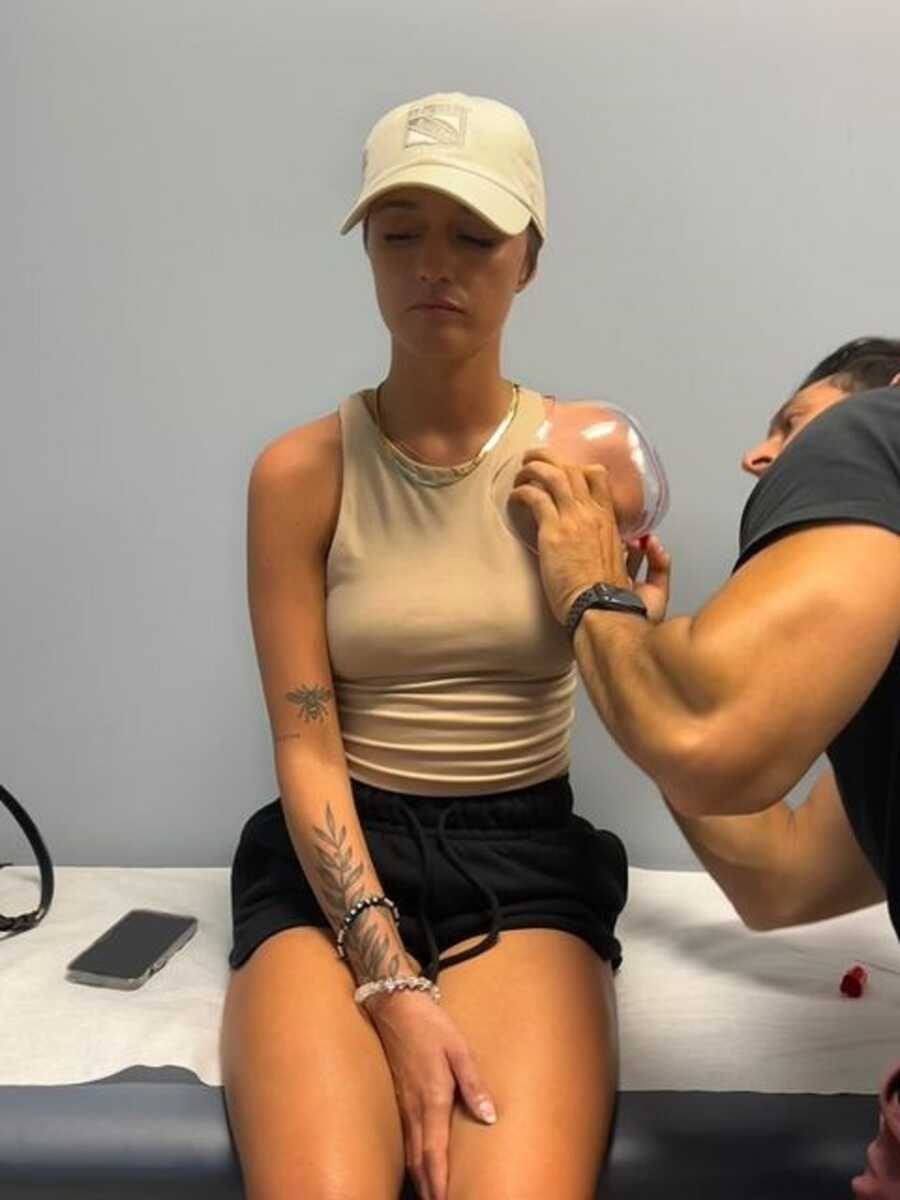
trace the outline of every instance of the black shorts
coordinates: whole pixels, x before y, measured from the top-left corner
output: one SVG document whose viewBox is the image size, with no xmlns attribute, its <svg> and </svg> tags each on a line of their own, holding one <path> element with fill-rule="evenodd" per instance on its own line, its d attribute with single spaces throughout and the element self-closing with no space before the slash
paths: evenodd
<svg viewBox="0 0 900 1200">
<path fill-rule="evenodd" d="M 627 856 L 620 838 L 608 831 L 600 831 L 572 811 L 573 797 L 567 773 L 522 790 L 466 797 L 432 797 L 396 793 L 351 780 L 353 795 L 370 854 L 384 891 L 401 909 L 400 938 L 432 979 L 445 967 L 490 947 L 503 930 L 542 928 L 557 929 L 581 937 L 617 969 L 623 956 L 613 929 L 627 896 Z M 290 927 L 329 925 L 293 849 L 279 799 L 254 812 L 243 828 L 230 873 L 234 941 L 228 963 L 237 969 L 267 937 Z M 477 935 L 483 939 L 473 950 L 438 959 L 445 949 Z"/>
</svg>

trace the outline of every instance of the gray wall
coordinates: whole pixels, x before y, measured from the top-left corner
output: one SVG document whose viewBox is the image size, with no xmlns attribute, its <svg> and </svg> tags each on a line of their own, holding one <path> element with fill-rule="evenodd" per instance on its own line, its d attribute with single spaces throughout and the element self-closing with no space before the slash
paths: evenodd
<svg viewBox="0 0 900 1200">
<path fill-rule="evenodd" d="M 512 376 L 568 397 L 606 395 L 636 412 L 655 436 L 672 476 L 673 506 L 663 531 L 678 564 L 672 612 L 692 611 L 724 579 L 734 558 L 737 520 L 750 483 L 738 470 L 739 455 L 806 367 L 849 335 L 898 331 L 898 144 L 900 7 L 892 0 L 628 0 L 523 5 L 520 0 L 312 4 L 270 0 L 2 0 L 0 7 L 0 278 L 2 355 L 0 777 L 32 810 L 60 864 L 224 865 L 244 817 L 275 794 L 267 729 L 245 611 L 243 564 L 245 480 L 256 451 L 280 432 L 333 408 L 344 393 L 379 379 L 388 354 L 358 238 L 340 240 L 335 231 L 358 186 L 362 140 L 373 120 L 393 104 L 440 88 L 494 95 L 523 110 L 538 138 L 548 179 L 552 228 L 537 284 L 520 301 L 509 326 L 505 367 Z M 584 813 L 622 832 L 638 865 L 687 865 L 693 861 L 649 784 L 606 740 L 580 694 L 573 773 Z M 0 857 L 27 861 L 27 848 L 0 812 Z"/>
</svg>

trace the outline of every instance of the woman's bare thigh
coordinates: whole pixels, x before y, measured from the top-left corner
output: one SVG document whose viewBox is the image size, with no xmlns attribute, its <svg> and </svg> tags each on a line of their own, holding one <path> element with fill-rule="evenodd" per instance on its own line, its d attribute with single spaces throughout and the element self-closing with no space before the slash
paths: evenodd
<svg viewBox="0 0 900 1200">
<path fill-rule="evenodd" d="M 246 1200 L 397 1200 L 403 1178 L 404 1154 L 400 1122 L 390 1073 L 378 1036 L 353 1001 L 354 980 L 344 964 L 337 960 L 331 940 L 319 929 L 297 927 L 269 937 L 231 977 L 225 1003 L 221 1041 L 223 1079 L 229 1120 L 241 1162 Z"/>
<path fill-rule="evenodd" d="M 597 1179 L 607 1147 L 618 1077 L 617 1026 L 612 971 L 581 938 L 548 929 L 503 932 L 499 944 L 484 954 L 447 970 L 440 978 L 445 1004 L 468 1038 L 485 1083 L 495 1101 L 499 1117 L 495 1126 L 480 1125 L 455 1108 L 450 1145 L 450 1200 L 591 1200 L 596 1194 Z"/>
</svg>

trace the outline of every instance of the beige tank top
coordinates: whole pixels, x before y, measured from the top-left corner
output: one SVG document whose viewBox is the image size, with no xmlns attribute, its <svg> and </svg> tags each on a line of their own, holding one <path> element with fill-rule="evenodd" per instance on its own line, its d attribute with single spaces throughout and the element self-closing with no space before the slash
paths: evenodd
<svg viewBox="0 0 900 1200">
<path fill-rule="evenodd" d="M 339 407 L 342 440 L 343 484 L 339 515 L 326 566 L 327 634 L 345 754 L 350 775 L 362 782 L 403 793 L 457 796 L 515 789 L 548 779 L 567 770 L 576 678 L 571 642 L 547 607 L 534 554 L 507 530 L 491 497 L 491 479 L 503 462 L 526 448 L 545 415 L 542 396 L 523 387 L 516 416 L 497 445 L 472 474 L 445 488 L 426 488 L 410 483 L 392 464 L 360 391 L 346 398 Z"/>
</svg>

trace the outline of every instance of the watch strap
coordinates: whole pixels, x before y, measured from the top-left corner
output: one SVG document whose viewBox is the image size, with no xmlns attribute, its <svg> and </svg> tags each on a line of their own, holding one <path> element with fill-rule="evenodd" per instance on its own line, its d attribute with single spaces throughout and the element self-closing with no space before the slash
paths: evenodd
<svg viewBox="0 0 900 1200">
<path fill-rule="evenodd" d="M 640 597 L 634 592 L 602 583 L 596 583 L 579 594 L 571 605 L 563 626 L 571 639 L 573 638 L 578 625 L 584 613 L 589 609 L 593 608 L 626 613 L 647 618 L 647 609 Z"/>
</svg>

